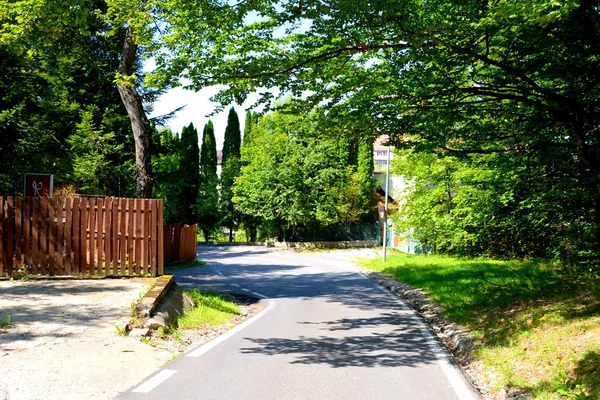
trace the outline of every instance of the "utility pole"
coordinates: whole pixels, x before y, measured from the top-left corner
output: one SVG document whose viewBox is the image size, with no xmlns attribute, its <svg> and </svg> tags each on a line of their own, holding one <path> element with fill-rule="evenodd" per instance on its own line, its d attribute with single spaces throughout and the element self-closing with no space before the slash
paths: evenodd
<svg viewBox="0 0 600 400">
<path fill-rule="evenodd" d="M 391 146 L 389 140 L 389 136 L 388 138 L 387 164 L 386 167 L 385 190 L 385 196 L 384 219 L 383 242 L 383 252 L 382 261 L 385 262 L 386 260 L 387 238 L 387 231 L 388 209 L 389 187 L 390 164 L 390 160 Z"/>
</svg>

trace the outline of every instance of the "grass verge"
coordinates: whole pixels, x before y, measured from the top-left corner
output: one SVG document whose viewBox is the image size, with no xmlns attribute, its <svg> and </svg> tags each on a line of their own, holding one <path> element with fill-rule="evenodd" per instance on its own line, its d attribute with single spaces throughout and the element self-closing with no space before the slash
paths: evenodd
<svg viewBox="0 0 600 400">
<path fill-rule="evenodd" d="M 181 329 L 196 329 L 208 325 L 221 325 L 227 322 L 232 316 L 241 314 L 238 306 L 225 295 L 217 292 L 202 292 L 195 289 L 190 290 L 186 290 L 186 293 L 191 296 L 196 306 L 189 312 L 179 317 L 177 321 L 177 326 Z"/>
<path fill-rule="evenodd" d="M 182 343 L 187 331 L 209 331 L 226 324 L 235 316 L 241 314 L 239 306 L 232 301 L 227 295 L 215 292 L 202 292 L 195 289 L 185 291 L 193 300 L 196 306 L 193 309 L 178 317 L 174 324 L 165 328 L 159 328 L 156 333 L 157 339 L 173 339 Z"/>
<path fill-rule="evenodd" d="M 481 368 L 483 380 L 494 390 L 514 388 L 531 394 L 533 399 L 600 399 L 600 297 L 595 282 L 576 279 L 574 274 L 542 262 L 477 260 L 435 255 L 418 255 L 397 254 L 390 256 L 385 264 L 378 260 L 367 260 L 359 262 L 363 267 L 394 276 L 399 281 L 424 290 L 440 305 L 448 319 L 467 328 L 472 333 L 477 345 L 473 355 L 473 363 Z"/>
</svg>

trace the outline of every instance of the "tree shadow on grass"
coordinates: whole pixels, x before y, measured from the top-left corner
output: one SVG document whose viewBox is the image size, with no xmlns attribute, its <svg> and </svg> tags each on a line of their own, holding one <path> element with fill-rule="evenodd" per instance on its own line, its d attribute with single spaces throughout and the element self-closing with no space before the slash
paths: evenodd
<svg viewBox="0 0 600 400">
<path fill-rule="evenodd" d="M 388 267 L 381 272 L 394 276 L 400 281 L 416 288 L 423 288 L 442 308 L 445 316 L 452 321 L 480 332 L 485 344 L 494 346 L 507 344 L 520 333 L 539 326 L 547 320 L 549 314 L 564 320 L 600 315 L 600 298 L 586 287 L 571 280 L 562 272 L 548 268 L 543 268 L 535 263 L 507 263 L 475 260 L 467 261 L 462 260 L 453 265 L 417 265 L 407 268 Z"/>
<path fill-rule="evenodd" d="M 552 393 L 559 395 L 564 399 L 585 400 L 596 400 L 600 399 L 600 354 L 595 351 L 587 351 L 576 363 L 575 367 L 571 372 L 565 369 L 560 376 L 556 376 L 549 380 L 545 380 L 534 385 L 517 387 L 517 390 L 522 393 L 528 393 L 534 396 Z"/>
</svg>

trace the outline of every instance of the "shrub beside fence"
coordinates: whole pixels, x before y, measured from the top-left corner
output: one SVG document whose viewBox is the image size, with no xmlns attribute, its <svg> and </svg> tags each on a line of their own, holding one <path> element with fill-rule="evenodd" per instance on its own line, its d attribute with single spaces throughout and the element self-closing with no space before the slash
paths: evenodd
<svg viewBox="0 0 600 400">
<path fill-rule="evenodd" d="M 183 263 L 192 261 L 196 259 L 197 247 L 197 225 L 190 226 L 180 224 L 164 225 L 164 263 L 168 264 L 176 262 L 181 262 Z"/>
<path fill-rule="evenodd" d="M 14 276 L 20 274 L 50 276 L 106 276 L 163 275 L 164 258 L 163 231 L 163 201 L 150 199 L 102 198 L 72 198 L 0 197 L 0 276 Z"/>
</svg>

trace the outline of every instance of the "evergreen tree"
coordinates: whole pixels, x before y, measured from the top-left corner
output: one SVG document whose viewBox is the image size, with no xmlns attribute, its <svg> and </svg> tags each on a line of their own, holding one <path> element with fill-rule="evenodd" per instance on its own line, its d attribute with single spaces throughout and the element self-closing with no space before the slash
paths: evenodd
<svg viewBox="0 0 600 400">
<path fill-rule="evenodd" d="M 182 223 L 193 225 L 198 222 L 197 213 L 198 189 L 199 177 L 200 173 L 199 168 L 199 157 L 198 134 L 192 123 L 182 129 L 181 138 L 181 148 L 180 169 L 182 184 L 182 197 L 184 204 L 183 218 Z"/>
<path fill-rule="evenodd" d="M 179 135 L 173 132 L 169 129 L 159 131 L 155 129 L 154 135 L 152 141 L 153 145 L 152 164 L 152 168 L 155 173 L 155 183 L 153 186 L 153 197 L 164 200 L 164 220 L 166 224 L 171 224 L 180 223 L 183 219 L 184 210 L 188 207 L 183 201 L 182 192 L 183 185 L 179 168 L 181 161 L 181 145 Z"/>
<path fill-rule="evenodd" d="M 219 213 L 218 212 L 218 194 L 217 187 L 218 183 L 217 168 L 217 160 L 216 143 L 214 135 L 214 127 L 211 120 L 204 126 L 200 157 L 200 185 L 198 207 L 198 220 L 200 228 L 204 234 L 205 241 L 209 241 L 211 233 L 213 232 L 218 222 Z"/>
<path fill-rule="evenodd" d="M 233 106 L 228 114 L 228 122 L 225 130 L 222 161 L 221 184 L 221 202 L 220 206 L 222 221 L 222 225 L 229 229 L 229 241 L 233 242 L 233 232 L 239 223 L 239 219 L 232 201 L 233 194 L 232 189 L 235 179 L 240 173 L 240 158 L 241 136 L 239 118 Z"/>
<path fill-rule="evenodd" d="M 258 235 L 258 227 L 261 222 L 261 218 L 248 214 L 240 214 L 240 221 L 244 231 L 245 231 L 246 237 L 249 242 L 256 242 Z M 254 131 L 258 121 L 258 116 L 255 112 L 247 111 L 245 118 L 245 122 L 243 142 L 241 152 L 243 153 L 251 146 L 253 139 L 253 129 Z M 247 163 L 242 162 L 242 165 L 246 165 Z"/>
<path fill-rule="evenodd" d="M 253 117 L 252 113 L 249 109 L 246 113 L 245 118 L 244 134 L 243 139 L 243 146 L 244 146 L 248 145 L 251 141 L 251 134 L 253 122 Z"/>
</svg>

